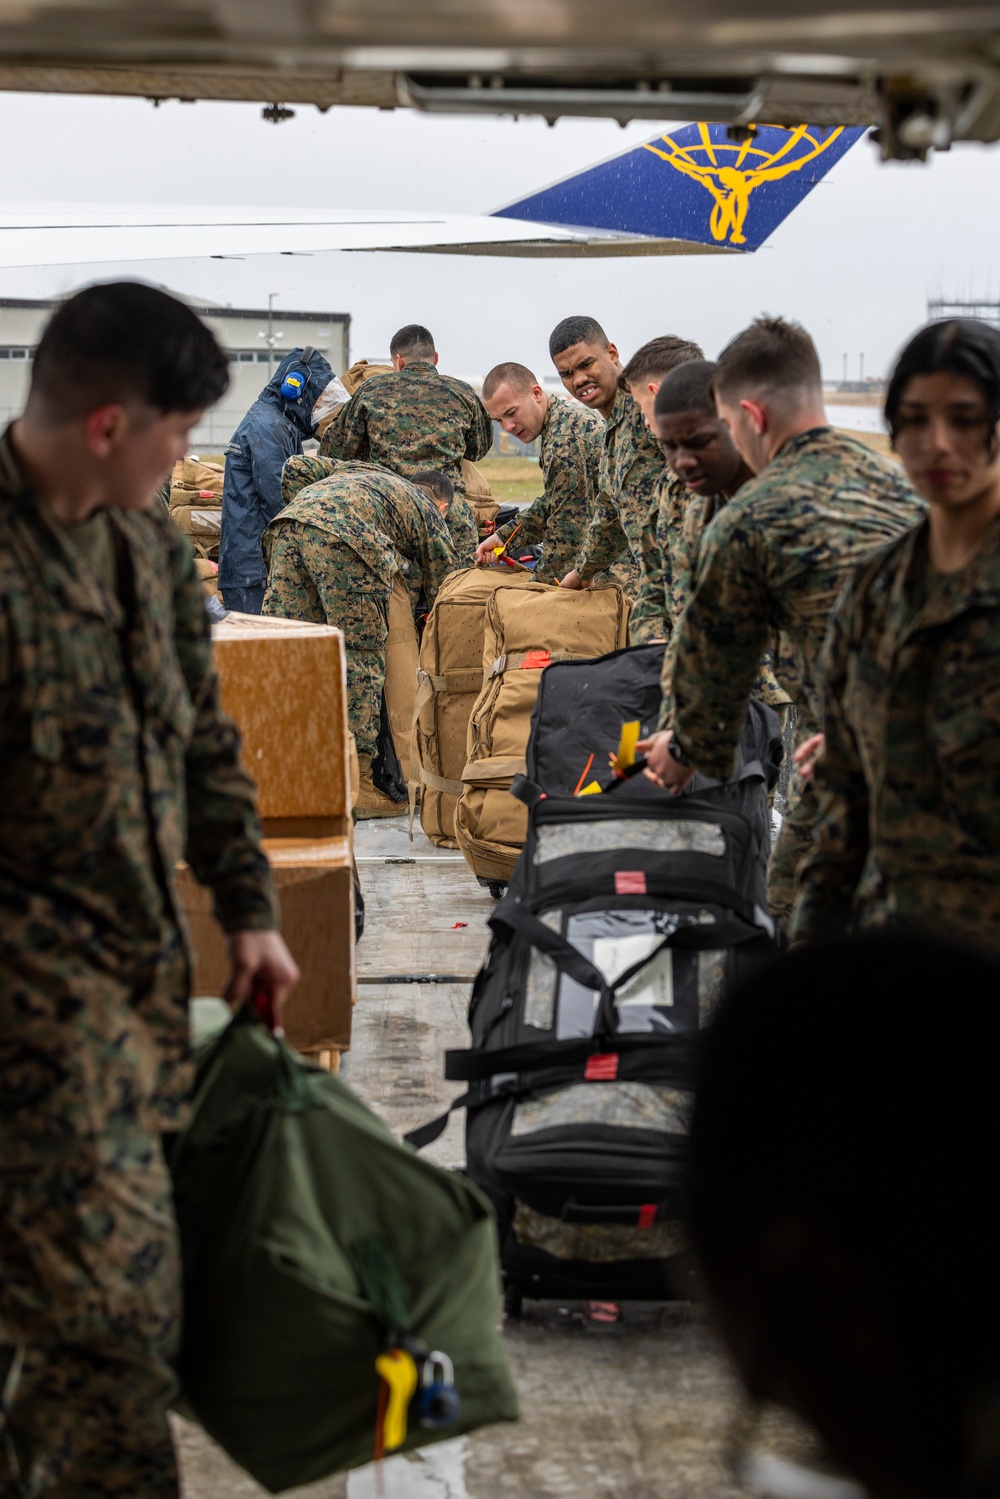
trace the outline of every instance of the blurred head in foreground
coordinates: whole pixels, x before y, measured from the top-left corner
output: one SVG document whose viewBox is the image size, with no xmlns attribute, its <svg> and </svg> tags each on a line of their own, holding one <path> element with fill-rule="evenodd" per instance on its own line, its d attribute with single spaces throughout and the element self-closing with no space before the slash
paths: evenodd
<svg viewBox="0 0 1000 1499">
<path fill-rule="evenodd" d="M 984 955 L 912 935 L 872 935 L 796 951 L 726 999 L 705 1035 L 690 1143 L 690 1232 L 714 1319 L 751 1398 L 778 1401 L 811 1423 L 835 1459 L 879 1499 L 995 1493 L 1000 1485 L 1000 1218 L 996 1206 L 996 1164 L 1000 1154 L 1000 966 Z"/>
</svg>

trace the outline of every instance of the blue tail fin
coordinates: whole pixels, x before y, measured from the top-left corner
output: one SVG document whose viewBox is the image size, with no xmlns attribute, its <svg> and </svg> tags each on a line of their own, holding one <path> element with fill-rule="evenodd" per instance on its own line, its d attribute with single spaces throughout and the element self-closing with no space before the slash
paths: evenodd
<svg viewBox="0 0 1000 1499">
<path fill-rule="evenodd" d="M 528 221 L 602 229 L 746 252 L 756 250 L 865 132 L 864 127 L 758 126 L 743 143 L 730 139 L 725 125 L 701 123 L 681 127 L 498 210 L 496 215 Z"/>
</svg>

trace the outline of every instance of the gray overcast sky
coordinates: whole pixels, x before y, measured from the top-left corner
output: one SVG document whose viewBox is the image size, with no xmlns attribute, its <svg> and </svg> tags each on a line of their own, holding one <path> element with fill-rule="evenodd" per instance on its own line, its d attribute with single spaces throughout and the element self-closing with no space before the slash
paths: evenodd
<svg viewBox="0 0 1000 1499">
<path fill-rule="evenodd" d="M 828 378 L 840 378 L 844 352 L 853 378 L 863 349 L 866 373 L 883 373 L 900 343 L 924 318 L 927 293 L 939 288 L 949 295 L 1000 291 L 1000 148 L 961 145 L 927 165 L 880 165 L 874 146 L 862 140 L 755 255 L 584 263 L 356 253 L 299 257 L 259 256 L 240 261 L 170 260 L 129 265 L 0 270 L 0 295 L 33 296 L 68 290 L 97 277 L 129 272 L 196 296 L 234 305 L 266 305 L 267 292 L 278 292 L 277 307 L 347 311 L 353 316 L 352 355 L 384 356 L 391 333 L 404 322 L 422 321 L 433 329 L 445 368 L 471 378 L 512 357 L 547 371 L 547 334 L 558 318 L 577 311 L 597 315 L 626 357 L 653 334 L 671 332 L 694 338 L 714 357 L 727 338 L 761 310 L 800 318 L 816 338 Z M 0 136 L 6 143 L 0 177 L 5 202 L 29 200 L 427 209 L 484 212 L 656 134 L 649 122 L 623 130 L 609 121 L 564 121 L 550 129 L 542 121 L 433 118 L 405 112 L 300 108 L 294 120 L 275 127 L 262 121 L 258 105 L 204 103 L 152 106 L 146 101 L 0 94 Z"/>
</svg>

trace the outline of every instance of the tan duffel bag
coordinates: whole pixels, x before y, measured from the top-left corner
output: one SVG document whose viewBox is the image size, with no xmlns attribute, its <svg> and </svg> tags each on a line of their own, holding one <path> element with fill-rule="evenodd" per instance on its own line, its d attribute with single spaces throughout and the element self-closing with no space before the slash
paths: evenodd
<svg viewBox="0 0 1000 1499">
<path fill-rule="evenodd" d="M 462 773 L 463 791 L 455 815 L 456 837 L 465 859 L 482 883 L 503 884 L 509 879 L 523 846 L 527 829 L 527 808 L 508 793 L 512 778 L 524 772 L 531 717 L 542 669 L 552 661 L 595 658 L 626 646 L 629 606 L 620 587 L 578 591 L 533 582 L 517 596 L 504 589 L 494 590 L 488 602 L 484 631 L 484 683 L 469 720 L 468 761 Z"/>
<path fill-rule="evenodd" d="M 409 590 L 402 574 L 397 572 L 394 579 L 388 614 L 389 629 L 386 643 L 384 692 L 387 713 L 394 745 L 405 780 L 410 779 L 410 741 L 412 733 L 419 658 L 419 646 Z"/>
<path fill-rule="evenodd" d="M 466 499 L 472 509 L 480 540 L 490 534 L 501 505 L 493 498 L 490 484 L 476 464 L 466 459 L 461 459 L 461 472 L 466 491 Z"/>
<path fill-rule="evenodd" d="M 223 489 L 224 467 L 218 464 L 204 461 L 192 456 L 181 460 L 175 464 L 171 477 L 171 488 L 193 491 L 199 494 L 207 491 L 221 498 Z"/>
<path fill-rule="evenodd" d="M 483 683 L 483 637 L 487 603 L 494 591 L 531 587 L 531 574 L 502 568 L 475 568 L 452 574 L 446 580 L 428 617 L 420 646 L 418 686 L 414 709 L 410 778 L 411 809 L 419 791 L 421 827 L 429 839 L 439 846 L 455 848 L 455 806 L 464 788 L 461 777 L 466 761 L 469 718 Z"/>
</svg>

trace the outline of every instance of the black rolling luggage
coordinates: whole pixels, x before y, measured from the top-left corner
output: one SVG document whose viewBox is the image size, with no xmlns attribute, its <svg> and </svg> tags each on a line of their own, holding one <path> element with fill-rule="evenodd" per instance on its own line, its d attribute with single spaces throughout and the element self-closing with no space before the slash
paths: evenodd
<svg viewBox="0 0 1000 1499">
<path fill-rule="evenodd" d="M 767 793 L 780 764 L 780 727 L 771 709 L 751 703 L 741 745 L 741 775 L 727 784 L 700 781 L 694 793 L 674 798 L 639 776 L 602 795 L 578 797 L 547 793 L 532 805 L 526 846 L 509 888 L 489 922 L 495 936 L 470 1002 L 471 1050 L 447 1055 L 446 1076 L 468 1082 L 467 1173 L 497 1207 L 509 1311 L 517 1311 L 522 1296 L 657 1300 L 685 1293 L 679 1224 L 679 1196 L 696 1035 L 725 984 L 776 952 L 773 926 L 766 914 L 766 867 L 770 841 Z M 579 755 L 598 754 L 593 733 L 565 710 L 572 700 L 583 703 L 602 661 L 546 670 L 527 763 L 545 788 L 580 780 Z M 653 660 L 649 647 L 603 657 L 612 682 Z M 444 1129 L 440 1120 L 410 1138 L 421 1145 Z M 609 718 L 603 734 L 616 745 L 622 719 Z M 642 719 L 641 693 L 618 708 Z"/>
</svg>

